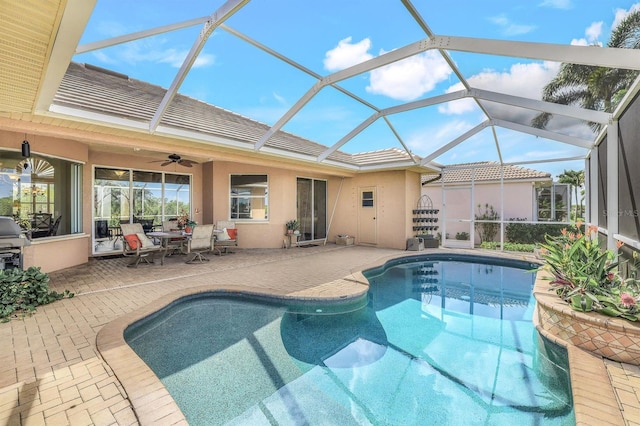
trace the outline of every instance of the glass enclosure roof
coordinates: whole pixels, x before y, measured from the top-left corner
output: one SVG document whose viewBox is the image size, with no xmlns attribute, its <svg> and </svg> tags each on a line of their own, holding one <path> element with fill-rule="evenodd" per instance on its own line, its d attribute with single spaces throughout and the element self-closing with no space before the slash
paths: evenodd
<svg viewBox="0 0 640 426">
<path fill-rule="evenodd" d="M 489 160 L 523 164 L 558 175 L 565 169 L 581 169 L 596 136 L 584 119 L 555 115 L 546 129 L 553 133 L 527 133 L 532 119 L 540 112 L 541 104 L 523 104 L 523 100 L 540 100 L 543 86 L 555 76 L 565 51 L 556 47 L 606 44 L 612 27 L 637 4 L 632 1 L 546 0 L 526 2 L 464 0 L 455 2 L 399 1 L 327 1 L 312 3 L 289 0 L 220 1 L 191 1 L 187 2 L 98 0 L 72 61 L 95 65 L 170 89 L 350 154 L 396 147 L 443 165 Z M 494 46 L 486 41 L 553 43 L 540 55 L 532 45 Z M 601 58 L 584 50 L 575 53 L 586 64 L 602 65 Z M 384 59 L 416 43 L 419 49 L 397 61 Z M 438 48 L 419 50 L 430 41 Z M 483 89 L 486 93 L 465 92 L 470 89 Z M 350 71 L 362 63 L 362 72 Z M 517 97 L 516 103 L 500 95 Z M 562 158 L 564 162 L 541 163 Z"/>
</svg>

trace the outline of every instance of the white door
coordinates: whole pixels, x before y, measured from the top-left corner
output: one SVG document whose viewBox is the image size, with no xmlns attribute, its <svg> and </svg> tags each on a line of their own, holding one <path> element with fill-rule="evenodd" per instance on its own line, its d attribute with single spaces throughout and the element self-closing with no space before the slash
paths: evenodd
<svg viewBox="0 0 640 426">
<path fill-rule="evenodd" d="M 360 190 L 360 204 L 358 222 L 358 237 L 355 243 L 368 244 L 377 244 L 377 231 L 376 214 L 377 208 L 376 191 L 376 187 L 362 187 Z"/>
</svg>

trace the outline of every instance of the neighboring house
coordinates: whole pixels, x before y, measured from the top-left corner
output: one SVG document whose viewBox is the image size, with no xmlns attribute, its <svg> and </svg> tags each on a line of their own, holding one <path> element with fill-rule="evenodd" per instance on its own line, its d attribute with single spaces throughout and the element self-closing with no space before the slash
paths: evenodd
<svg viewBox="0 0 640 426">
<path fill-rule="evenodd" d="M 328 147 L 283 131 L 276 132 L 259 152 L 254 148 L 270 126 L 180 94 L 175 96 L 155 131 L 150 134 L 148 124 L 167 91 L 163 88 L 91 66 L 72 63 L 67 70 L 47 116 L 24 113 L 0 114 L 0 215 L 18 215 L 25 218 L 41 212 L 55 219 L 60 218 L 56 234 L 37 238 L 24 251 L 24 267 L 39 266 L 46 272 L 81 264 L 94 255 L 117 254 L 122 243 L 118 239 L 119 223 L 129 221 L 151 221 L 157 226 L 183 212 L 202 225 L 220 220 L 237 222 L 239 248 L 282 248 L 287 220 L 298 218 L 301 224 L 301 240 L 308 243 L 335 242 L 336 235 L 347 234 L 355 237 L 355 243 L 403 250 L 412 234 L 411 210 L 420 196 L 421 174 L 433 170 L 420 166 L 418 158 L 396 148 L 359 154 L 331 151 L 324 163 L 317 160 Z M 21 150 L 24 140 L 29 141 L 30 155 L 23 156 Z M 180 154 L 180 161 L 173 161 L 168 156 L 175 153 Z"/>
<path fill-rule="evenodd" d="M 564 220 L 568 217 L 569 205 L 569 185 L 553 183 L 551 174 L 523 167 L 510 165 L 501 166 L 498 162 L 476 162 L 443 166 L 441 174 L 425 174 L 422 178 L 423 186 L 422 193 L 430 198 L 435 208 L 440 210 L 439 215 L 440 231 L 447 234 L 449 239 L 453 240 L 465 233 L 473 235 L 473 221 L 477 215 L 481 215 L 492 208 L 502 220 L 516 219 L 525 219 L 530 221 L 545 220 Z"/>
</svg>

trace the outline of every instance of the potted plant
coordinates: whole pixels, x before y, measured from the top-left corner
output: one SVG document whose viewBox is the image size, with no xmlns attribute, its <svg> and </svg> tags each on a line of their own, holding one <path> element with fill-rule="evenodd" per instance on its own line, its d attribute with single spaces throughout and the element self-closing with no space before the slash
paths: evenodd
<svg viewBox="0 0 640 426">
<path fill-rule="evenodd" d="M 293 219 L 286 222 L 285 227 L 286 225 L 287 234 L 292 234 L 296 232 L 294 231 L 298 231 L 299 225 L 299 223 L 297 219 Z"/>
<path fill-rule="evenodd" d="M 618 271 L 618 254 L 600 248 L 597 238 L 597 227 L 590 226 L 582 231 L 582 223 L 578 222 L 573 230 L 564 229 L 558 237 L 545 236 L 546 243 L 541 246 L 540 255 L 544 262 L 542 268 L 550 273 L 550 286 L 562 300 L 568 303 L 573 310 L 584 312 L 594 311 L 610 316 L 619 317 L 632 321 L 640 321 L 640 281 L 633 277 L 623 278 Z M 624 245 L 619 241 L 618 248 Z"/>
<path fill-rule="evenodd" d="M 545 236 L 546 243 L 542 244 L 539 254 L 544 263 L 539 269 L 534 291 L 536 302 L 536 313 L 541 331 L 570 344 L 603 357 L 640 366 L 640 281 L 637 277 L 638 255 L 634 252 L 632 265 L 627 265 L 630 271 L 624 275 L 620 274 L 619 252 L 601 249 L 598 243 L 598 229 L 594 225 L 583 229 L 581 222 L 571 229 L 563 229 L 558 237 Z M 620 241 L 617 251 L 623 246 Z M 549 294 L 549 289 L 556 294 Z"/>
</svg>

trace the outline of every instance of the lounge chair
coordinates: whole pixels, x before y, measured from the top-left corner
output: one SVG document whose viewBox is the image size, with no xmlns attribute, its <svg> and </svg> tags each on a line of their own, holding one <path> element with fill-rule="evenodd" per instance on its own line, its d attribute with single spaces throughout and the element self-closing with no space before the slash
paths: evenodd
<svg viewBox="0 0 640 426">
<path fill-rule="evenodd" d="M 197 225 L 193 230 L 191 237 L 187 242 L 187 255 L 194 255 L 185 262 L 188 263 L 195 263 L 197 261 L 201 263 L 210 260 L 202 255 L 212 251 L 214 248 L 214 224 L 207 225 Z"/>
<path fill-rule="evenodd" d="M 220 255 L 229 253 L 233 253 L 230 249 L 238 246 L 238 230 L 234 221 L 217 221 L 215 235 L 215 251 Z"/>
<path fill-rule="evenodd" d="M 121 223 L 120 226 L 123 237 L 123 255 L 126 257 L 132 257 L 132 260 L 128 266 L 136 268 L 141 261 L 152 264 L 154 260 L 155 253 L 159 252 L 164 249 L 161 245 L 157 245 L 145 235 L 142 224 L 138 223 L 126 224 Z"/>
</svg>

